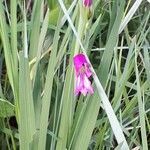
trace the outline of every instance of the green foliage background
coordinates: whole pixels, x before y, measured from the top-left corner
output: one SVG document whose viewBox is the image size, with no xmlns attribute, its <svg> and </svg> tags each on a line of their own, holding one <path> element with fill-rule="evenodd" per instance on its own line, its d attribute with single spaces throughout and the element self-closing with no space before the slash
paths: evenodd
<svg viewBox="0 0 150 150">
<path fill-rule="evenodd" d="M 85 8 L 81 0 L 57 0 L 27 0 L 1 0 L 0 3 L 0 149 L 17 150 L 67 150 L 101 150 L 105 149 L 109 150 L 114 149 L 124 150 L 131 149 L 139 149 L 148 150 L 150 147 L 150 65 L 150 3 L 146 0 L 127 1 L 123 0 L 105 1 L 107 0 L 93 0 L 93 5 L 89 8 Z M 91 68 L 93 71 L 93 78 L 94 94 L 85 96 L 74 96 L 74 70 L 72 61 L 73 56 L 78 53 L 83 53 L 87 55 L 91 63 Z"/>
</svg>

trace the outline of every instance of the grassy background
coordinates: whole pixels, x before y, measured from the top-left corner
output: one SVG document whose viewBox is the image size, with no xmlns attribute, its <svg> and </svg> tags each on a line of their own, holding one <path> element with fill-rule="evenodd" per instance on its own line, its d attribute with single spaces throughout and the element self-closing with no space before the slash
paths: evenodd
<svg viewBox="0 0 150 150">
<path fill-rule="evenodd" d="M 1 0 L 0 3 L 0 107 L 0 149 L 17 150 L 17 149 L 26 150 L 63 150 L 67 149 L 72 150 L 104 150 L 119 149 L 123 150 L 132 149 L 139 149 L 148 150 L 150 146 L 150 74 L 149 70 L 150 66 L 150 57 L 149 53 L 150 47 L 150 3 L 146 0 L 127 1 L 123 0 L 106 1 L 104 0 L 94 0 L 91 8 L 84 8 L 81 0 L 64 0 L 44 0 L 27 0 L 29 1 L 15 0 L 11 1 L 5 0 Z M 94 94 L 84 97 L 81 95 L 77 97 L 74 94 L 74 69 L 72 63 L 73 56 L 82 51 L 89 59 L 91 63 L 91 69 L 93 73 L 93 78 Z"/>
</svg>

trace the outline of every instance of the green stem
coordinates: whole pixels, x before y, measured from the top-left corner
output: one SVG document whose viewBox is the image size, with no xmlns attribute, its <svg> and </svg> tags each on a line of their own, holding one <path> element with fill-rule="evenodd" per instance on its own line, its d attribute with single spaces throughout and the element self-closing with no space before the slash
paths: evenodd
<svg viewBox="0 0 150 150">
<path fill-rule="evenodd" d="M 83 36 L 85 26 L 86 24 L 86 20 L 85 20 L 82 12 L 83 10 L 82 9 L 82 5 L 81 2 L 79 8 L 80 6 L 80 14 L 78 26 L 78 34 L 81 41 Z M 79 51 L 80 47 L 80 45 L 78 41 L 80 40 L 76 40 L 75 48 L 74 52 L 75 56 Z"/>
</svg>

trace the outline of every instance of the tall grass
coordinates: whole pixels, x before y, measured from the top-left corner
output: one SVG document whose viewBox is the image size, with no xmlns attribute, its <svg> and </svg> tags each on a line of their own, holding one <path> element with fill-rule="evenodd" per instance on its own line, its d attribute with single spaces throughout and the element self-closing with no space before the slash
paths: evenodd
<svg viewBox="0 0 150 150">
<path fill-rule="evenodd" d="M 130 1 L 120 0 L 113 1 L 95 0 L 89 10 L 83 6 L 82 0 L 57 0 L 59 1 L 49 0 L 45 1 L 39 0 L 20 1 L 15 0 L 11 1 L 1 0 L 0 5 L 0 103 L 0 149 L 43 150 L 63 150 L 67 149 L 72 150 L 88 150 L 119 149 L 123 150 L 132 149 L 139 149 L 148 150 L 150 147 L 149 139 L 150 133 L 150 103 L 149 99 L 150 75 L 149 71 L 150 63 L 149 46 L 150 38 L 150 4 L 145 0 Z M 83 52 L 90 64 L 93 75 L 92 77 L 94 89 L 94 94 L 85 96 L 81 95 L 77 96 L 74 95 L 74 79 L 73 56 Z"/>
</svg>

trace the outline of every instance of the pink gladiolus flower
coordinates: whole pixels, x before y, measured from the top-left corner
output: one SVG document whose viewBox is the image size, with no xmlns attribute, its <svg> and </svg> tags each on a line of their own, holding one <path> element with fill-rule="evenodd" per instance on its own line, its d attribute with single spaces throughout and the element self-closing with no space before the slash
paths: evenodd
<svg viewBox="0 0 150 150">
<path fill-rule="evenodd" d="M 90 71 L 89 65 L 87 61 L 85 56 L 83 54 L 79 54 L 75 56 L 74 55 L 73 62 L 74 60 L 75 74 L 75 94 L 77 95 L 81 92 L 85 97 L 87 93 L 93 94 L 94 92 L 93 88 L 89 79 L 89 78 L 92 74 L 91 69 Z"/>
<path fill-rule="evenodd" d="M 90 7 L 92 4 L 92 0 L 83 0 L 83 5 L 86 7 Z"/>
</svg>

